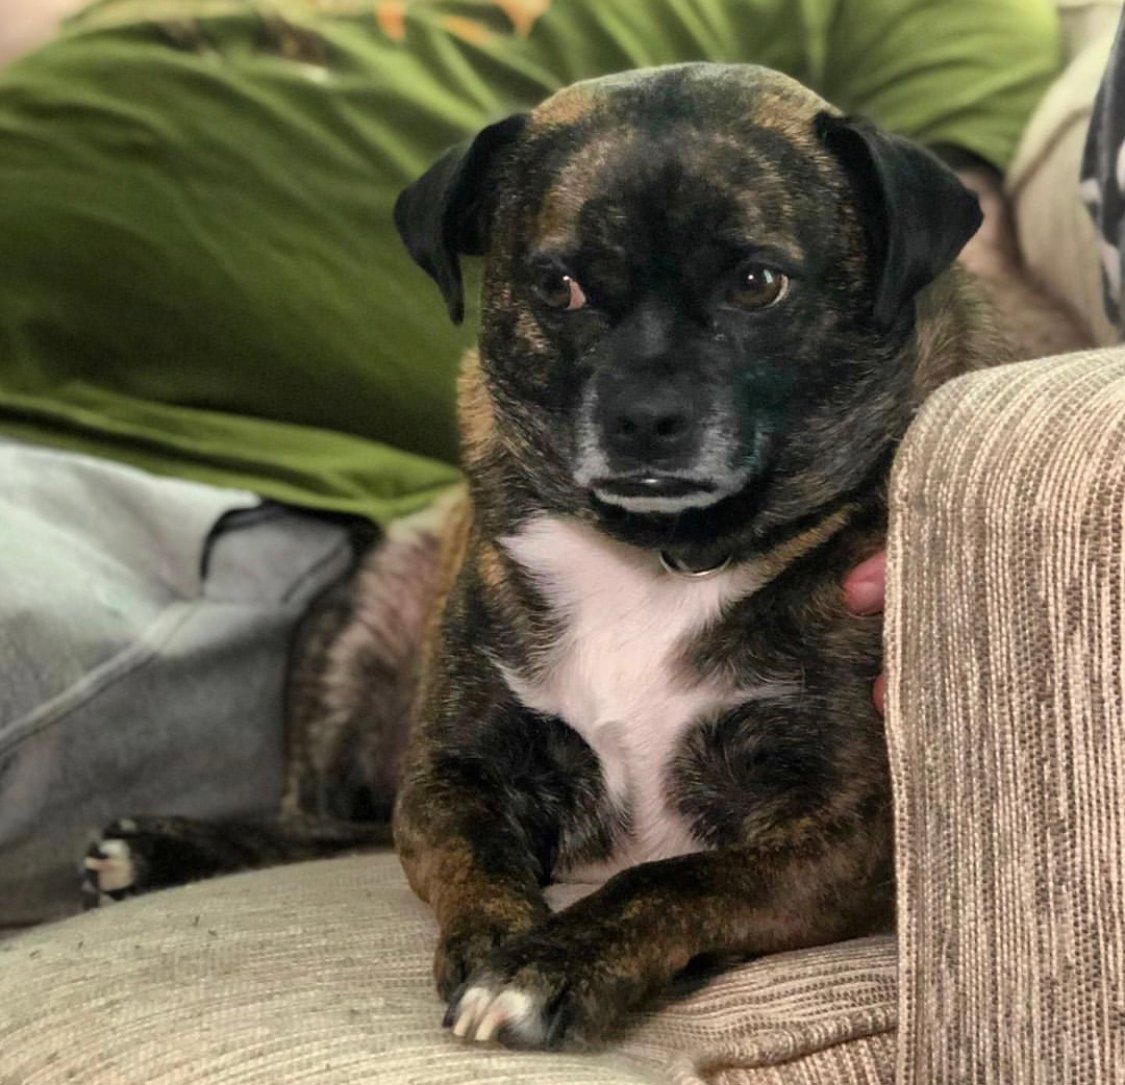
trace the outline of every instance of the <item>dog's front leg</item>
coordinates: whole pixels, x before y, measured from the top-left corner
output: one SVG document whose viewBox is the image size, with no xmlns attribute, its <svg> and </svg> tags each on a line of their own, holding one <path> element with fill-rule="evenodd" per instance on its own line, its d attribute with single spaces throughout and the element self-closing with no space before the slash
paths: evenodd
<svg viewBox="0 0 1125 1085">
<path fill-rule="evenodd" d="M 400 857 L 413 890 L 432 906 L 441 932 L 433 970 L 440 995 L 447 1000 L 509 937 L 528 930 L 550 913 L 541 892 L 546 873 L 534 826 L 520 825 L 515 808 L 530 806 L 526 796 L 519 794 L 520 780 L 505 781 L 487 763 L 437 754 L 407 774 L 396 813 L 395 834 Z"/>
<path fill-rule="evenodd" d="M 756 955 L 827 943 L 874 930 L 890 923 L 892 890 L 888 849 L 866 831 L 856 830 L 847 836 L 787 849 L 730 848 L 644 864 L 624 871 L 592 895 L 500 947 L 455 998 L 447 1018 L 457 1036 L 479 1040 L 497 1039 L 510 1046 L 542 1048 L 604 1041 L 625 1014 L 668 985 L 692 960 L 706 955 L 735 956 Z"/>
</svg>

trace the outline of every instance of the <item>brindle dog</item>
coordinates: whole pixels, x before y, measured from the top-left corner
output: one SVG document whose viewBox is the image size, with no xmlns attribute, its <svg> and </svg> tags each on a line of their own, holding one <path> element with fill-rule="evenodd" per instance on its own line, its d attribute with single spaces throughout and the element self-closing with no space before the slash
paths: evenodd
<svg viewBox="0 0 1125 1085">
<path fill-rule="evenodd" d="M 387 810 L 408 697 L 414 725 L 397 795 L 395 837 L 411 886 L 432 905 L 441 929 L 435 977 L 457 1035 L 535 1047 L 604 1040 L 623 1016 L 700 959 L 775 952 L 859 935 L 892 923 L 891 794 L 882 728 L 870 694 L 880 663 L 880 620 L 847 614 L 839 586 L 846 572 L 880 545 L 886 521 L 885 484 L 895 445 L 920 401 L 947 377 L 1001 357 L 970 284 L 951 265 L 981 220 L 976 200 L 935 157 L 912 143 L 841 115 L 795 81 L 758 67 L 695 64 L 580 83 L 450 152 L 400 197 L 395 217 L 411 254 L 439 285 L 454 320 L 463 316 L 460 256 L 485 255 L 480 348 L 466 359 L 459 389 L 468 495 L 446 504 L 442 530 L 404 528 L 375 551 L 351 586 L 315 616 L 297 674 L 288 814 L 281 825 L 244 830 L 151 819 L 115 825 L 87 860 L 96 886 L 112 894 L 364 842 Z M 570 907 L 552 913 L 545 888 L 560 881 L 580 886 Z M 436 619 L 423 622 L 421 599 L 431 598 Z"/>
</svg>

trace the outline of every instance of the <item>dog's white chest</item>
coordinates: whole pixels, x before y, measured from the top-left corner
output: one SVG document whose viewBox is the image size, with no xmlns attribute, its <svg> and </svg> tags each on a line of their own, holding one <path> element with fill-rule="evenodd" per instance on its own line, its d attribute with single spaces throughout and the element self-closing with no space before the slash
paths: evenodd
<svg viewBox="0 0 1125 1085">
<path fill-rule="evenodd" d="M 619 544 L 576 522 L 542 517 L 505 542 L 508 550 L 532 575 L 559 618 L 562 630 L 558 643 L 549 649 L 535 678 L 504 672 L 510 688 L 527 707 L 560 717 L 583 736 L 599 758 L 610 799 L 629 813 L 632 833 L 611 863 L 595 872 L 570 872 L 571 879 L 599 881 L 628 865 L 697 850 L 688 826 L 666 801 L 669 763 L 687 727 L 742 700 L 731 685 L 693 680 L 682 656 L 690 641 L 717 618 L 725 605 L 756 587 L 752 569 L 725 571 L 703 580 L 668 574 L 653 556 Z"/>
</svg>

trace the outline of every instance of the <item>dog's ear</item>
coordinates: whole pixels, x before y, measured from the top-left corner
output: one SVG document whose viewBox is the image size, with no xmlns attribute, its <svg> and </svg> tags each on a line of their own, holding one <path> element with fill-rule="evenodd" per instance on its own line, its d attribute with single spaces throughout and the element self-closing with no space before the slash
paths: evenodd
<svg viewBox="0 0 1125 1085">
<path fill-rule="evenodd" d="M 526 125 L 528 116 L 520 113 L 485 128 L 472 140 L 451 148 L 421 177 L 400 193 L 394 208 L 394 222 L 412 259 L 436 282 L 445 300 L 450 317 L 458 325 L 464 318 L 464 300 L 459 255 L 483 255 L 488 246 L 487 230 L 494 176 L 493 168 L 499 151 L 514 141 Z"/>
<path fill-rule="evenodd" d="M 912 141 L 881 130 L 864 120 L 821 113 L 816 120 L 817 134 L 828 150 L 836 157 L 850 177 L 875 259 L 875 319 L 888 328 L 918 291 L 951 265 L 965 244 L 976 231 L 983 219 L 976 196 L 936 156 Z"/>
</svg>

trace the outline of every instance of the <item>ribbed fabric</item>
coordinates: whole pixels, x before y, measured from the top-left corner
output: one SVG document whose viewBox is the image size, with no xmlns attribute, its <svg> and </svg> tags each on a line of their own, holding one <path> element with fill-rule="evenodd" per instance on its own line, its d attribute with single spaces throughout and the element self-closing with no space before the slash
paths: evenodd
<svg viewBox="0 0 1125 1085">
<path fill-rule="evenodd" d="M 884 1039 L 893 1035 L 896 961 L 893 939 L 889 936 L 857 940 L 814 950 L 776 955 L 736 969 L 713 980 L 703 992 L 685 1001 L 668 1003 L 658 1015 L 639 1016 L 640 1024 L 624 1041 L 623 1050 L 659 1066 L 670 1059 L 669 1074 L 655 1080 L 695 1085 L 700 1082 L 733 1085 L 759 1081 L 758 1070 L 770 1071 L 759 1079 L 768 1085 L 851 1082 L 844 1074 L 854 1063 L 853 1053 L 871 1038 Z M 882 1073 L 869 1081 L 890 1084 L 893 1074 L 893 1043 L 873 1045 L 864 1057 Z M 755 1067 L 751 1077 L 729 1076 Z"/>
<path fill-rule="evenodd" d="M 900 1085 L 1111 1085 L 1125 1081 L 1125 648 L 1125 351 L 1111 350 L 999 368 L 954 382 L 929 401 L 902 447 L 893 484 L 888 593 L 889 733 L 896 790 L 900 912 Z"/>
<path fill-rule="evenodd" d="M 882 1085 L 889 1081 L 895 1058 L 895 1042 L 893 1034 L 888 1033 L 846 1043 L 792 1062 L 755 1069 L 731 1069 L 718 1073 L 714 1079 L 715 1085 Z"/>
<path fill-rule="evenodd" d="M 475 1081 L 507 1085 L 695 1085 L 889 1083 L 893 1057 L 885 1036 L 894 1015 L 895 957 L 891 938 L 869 939 L 740 966 L 685 1000 L 643 1016 L 609 1055 L 511 1053 L 495 1047 L 466 1047 L 440 1028 L 442 1011 L 429 975 L 436 933 L 428 910 L 410 892 L 392 855 L 334 860 L 242 875 L 145 897 L 34 931 L 0 944 L 0 1085 L 463 1085 Z M 734 1070 L 767 1066 L 766 1077 L 731 1077 Z"/>
</svg>

